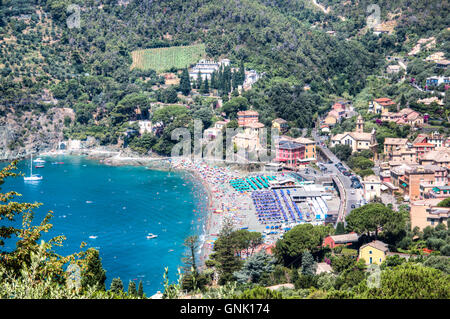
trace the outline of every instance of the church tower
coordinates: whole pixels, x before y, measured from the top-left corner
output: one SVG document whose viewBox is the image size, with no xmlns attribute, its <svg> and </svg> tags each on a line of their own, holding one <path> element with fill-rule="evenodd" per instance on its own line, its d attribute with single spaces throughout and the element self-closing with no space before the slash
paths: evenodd
<svg viewBox="0 0 450 319">
<path fill-rule="evenodd" d="M 364 121 L 361 115 L 359 115 L 357 119 L 356 126 L 356 132 L 359 133 L 363 133 L 364 131 Z"/>
</svg>

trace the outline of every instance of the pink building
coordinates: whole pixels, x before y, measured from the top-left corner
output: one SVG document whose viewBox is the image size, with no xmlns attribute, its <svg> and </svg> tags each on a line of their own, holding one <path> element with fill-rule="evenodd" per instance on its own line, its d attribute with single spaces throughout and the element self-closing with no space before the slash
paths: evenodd
<svg viewBox="0 0 450 319">
<path fill-rule="evenodd" d="M 291 141 L 285 140 L 281 140 L 278 144 L 276 152 L 276 161 L 285 163 L 288 166 L 292 167 L 296 167 L 299 163 L 299 161 L 305 159 L 305 145 Z"/>
</svg>

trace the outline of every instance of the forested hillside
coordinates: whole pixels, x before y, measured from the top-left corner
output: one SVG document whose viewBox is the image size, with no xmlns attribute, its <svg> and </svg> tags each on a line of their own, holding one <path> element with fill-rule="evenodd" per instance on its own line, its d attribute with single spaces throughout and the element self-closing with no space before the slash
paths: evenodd
<svg viewBox="0 0 450 319">
<path fill-rule="evenodd" d="M 1 53 L 0 113 L 11 117 L 10 121 L 34 123 L 29 115 L 23 119 L 23 112 L 46 113 L 51 107 L 67 107 L 75 110 L 74 120 L 69 117 L 64 120 L 66 137 L 84 138 L 89 135 L 94 136 L 103 144 L 116 143 L 127 122 L 135 117 L 134 108 L 128 103 L 137 97 L 145 113 L 150 101 L 177 102 L 178 98 L 169 98 L 177 88 L 155 89 L 155 85 L 163 84 L 164 80 L 153 71 L 130 70 L 132 50 L 205 43 L 207 56 L 212 59 L 228 57 L 236 68 L 241 63 L 266 75 L 252 90 L 244 94 L 246 108 L 252 105 L 262 113 L 262 121 L 267 123 L 276 117 L 282 117 L 299 127 L 311 127 L 313 115 L 326 111 L 330 104 L 330 96 L 355 96 L 365 87 L 367 75 L 377 73 L 384 64 L 383 57 L 388 51 L 402 50 L 403 41 L 411 32 L 415 35 L 428 33 L 429 28 L 438 30 L 445 20 L 447 2 L 423 9 L 410 9 L 408 1 L 397 1 L 388 5 L 381 1 L 383 17 L 392 9 L 421 14 L 419 21 L 403 25 L 400 34 L 378 36 L 358 33 L 365 25 L 365 1 L 340 3 L 329 1 L 323 3 L 333 8 L 327 15 L 307 0 L 224 0 L 133 0 L 129 1 L 105 0 L 76 1 L 62 0 L 2 0 L 1 7 L 0 49 Z M 80 8 L 80 28 L 68 28 L 66 21 L 77 13 L 66 9 L 72 4 L 78 4 Z M 437 17 L 430 27 L 426 21 L 426 12 L 436 12 Z M 340 32 L 337 36 L 331 36 L 325 32 L 336 27 Z M 16 132 L 15 136 L 24 136 L 24 144 L 29 128 L 22 132 Z M 206 104 L 198 100 L 193 110 L 203 108 Z M 305 92 L 305 84 L 312 88 Z M 13 149 L 17 143 L 8 143 Z"/>
</svg>

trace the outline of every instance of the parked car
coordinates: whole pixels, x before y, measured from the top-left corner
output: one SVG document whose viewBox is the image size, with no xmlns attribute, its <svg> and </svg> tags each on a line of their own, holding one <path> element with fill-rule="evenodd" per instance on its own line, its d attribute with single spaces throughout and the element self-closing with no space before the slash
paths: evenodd
<svg viewBox="0 0 450 319">
<path fill-rule="evenodd" d="M 353 210 L 355 208 L 355 204 L 352 204 L 351 207 Z"/>
</svg>

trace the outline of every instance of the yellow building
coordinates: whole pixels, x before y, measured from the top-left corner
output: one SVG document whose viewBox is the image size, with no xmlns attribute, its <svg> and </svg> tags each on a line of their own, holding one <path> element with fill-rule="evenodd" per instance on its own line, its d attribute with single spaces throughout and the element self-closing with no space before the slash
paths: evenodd
<svg viewBox="0 0 450 319">
<path fill-rule="evenodd" d="M 386 255 L 389 250 L 388 249 L 387 244 L 377 240 L 373 241 L 360 247 L 359 252 L 359 259 L 364 259 L 366 265 L 374 264 L 378 264 L 379 265 L 386 259 Z"/>
<path fill-rule="evenodd" d="M 330 115 L 328 116 L 324 119 L 323 123 L 327 125 L 332 126 L 336 125 L 337 121 L 337 118 L 333 116 Z"/>
<path fill-rule="evenodd" d="M 296 142 L 305 145 L 305 159 L 314 160 L 314 161 L 317 160 L 316 151 L 316 142 L 307 138 L 300 137 L 293 140 Z"/>
<path fill-rule="evenodd" d="M 287 121 L 283 119 L 279 118 L 278 118 L 272 121 L 272 128 L 273 128 L 277 129 L 280 133 L 284 133 L 288 131 L 289 130 L 289 126 Z"/>
</svg>

